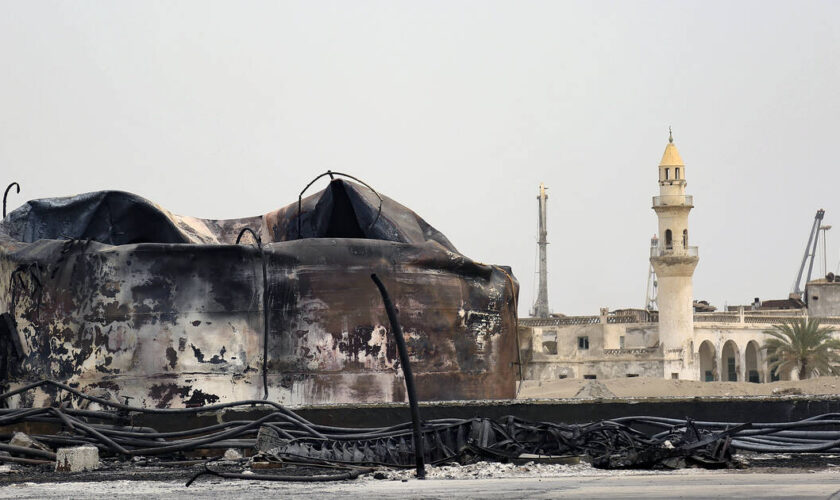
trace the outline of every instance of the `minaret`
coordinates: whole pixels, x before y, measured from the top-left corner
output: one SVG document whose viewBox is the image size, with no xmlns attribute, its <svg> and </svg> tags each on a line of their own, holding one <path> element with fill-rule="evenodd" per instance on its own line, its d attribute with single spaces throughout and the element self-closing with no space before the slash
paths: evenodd
<svg viewBox="0 0 840 500">
<path fill-rule="evenodd" d="M 693 206 L 693 197 L 685 194 L 686 184 L 686 170 L 669 129 L 669 140 L 658 168 L 659 176 L 660 195 L 653 197 L 653 208 L 658 217 L 659 231 L 658 246 L 651 249 L 650 261 L 658 279 L 659 337 L 666 358 L 665 375 L 681 371 L 677 366 L 669 365 L 668 359 L 676 356 L 676 349 L 683 348 L 693 334 L 693 297 L 692 276 L 699 259 L 697 247 L 689 246 L 688 215 Z"/>
<path fill-rule="evenodd" d="M 534 305 L 533 316 L 539 318 L 548 318 L 550 314 L 548 305 L 547 278 L 547 247 L 546 206 L 547 198 L 546 189 L 541 182 L 539 189 L 539 193 L 538 197 L 539 203 L 539 238 L 538 242 L 539 250 L 539 286 L 538 295 Z"/>
</svg>

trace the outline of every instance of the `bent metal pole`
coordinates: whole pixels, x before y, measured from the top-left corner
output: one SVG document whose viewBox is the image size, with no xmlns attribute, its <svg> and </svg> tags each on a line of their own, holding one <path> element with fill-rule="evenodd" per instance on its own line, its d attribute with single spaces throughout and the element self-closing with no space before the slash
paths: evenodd
<svg viewBox="0 0 840 500">
<path fill-rule="evenodd" d="M 392 302 L 384 285 L 376 274 L 371 274 L 372 279 L 380 291 L 396 342 L 404 374 L 406 389 L 408 395 L 413 429 L 414 449 L 416 462 L 417 476 L 420 480 L 425 478 L 424 448 L 422 439 L 419 412 L 414 382 L 404 337 Z"/>
</svg>

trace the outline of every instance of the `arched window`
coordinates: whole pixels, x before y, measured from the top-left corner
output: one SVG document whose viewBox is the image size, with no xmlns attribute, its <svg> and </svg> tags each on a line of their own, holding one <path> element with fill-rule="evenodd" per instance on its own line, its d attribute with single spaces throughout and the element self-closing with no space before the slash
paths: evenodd
<svg viewBox="0 0 840 500">
<path fill-rule="evenodd" d="M 665 245 L 666 249 L 672 249 L 673 246 L 672 241 L 672 231 L 668 228 L 665 233 Z"/>
<path fill-rule="evenodd" d="M 683 232 L 682 239 L 683 247 L 686 248 L 688 247 L 688 234 L 687 229 L 684 229 Z"/>
<path fill-rule="evenodd" d="M 665 180 L 669 180 L 670 173 L 670 169 L 668 168 L 666 168 L 665 171 Z"/>
<path fill-rule="evenodd" d="M 675 179 L 678 180 L 680 179 L 680 170 L 679 168 L 675 168 Z"/>
</svg>

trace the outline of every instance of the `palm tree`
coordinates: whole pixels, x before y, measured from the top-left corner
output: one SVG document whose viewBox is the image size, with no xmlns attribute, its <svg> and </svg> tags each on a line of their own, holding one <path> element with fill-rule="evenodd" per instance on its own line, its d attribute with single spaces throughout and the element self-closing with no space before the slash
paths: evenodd
<svg viewBox="0 0 840 500">
<path fill-rule="evenodd" d="M 762 348 L 766 352 L 770 370 L 779 373 L 789 373 L 797 368 L 800 380 L 808 378 L 813 374 L 822 375 L 840 375 L 840 341 L 831 337 L 835 330 L 830 327 L 822 327 L 818 319 L 803 318 L 790 320 L 784 324 L 775 325 L 770 329 L 763 332 L 772 338 L 765 339 Z"/>
</svg>

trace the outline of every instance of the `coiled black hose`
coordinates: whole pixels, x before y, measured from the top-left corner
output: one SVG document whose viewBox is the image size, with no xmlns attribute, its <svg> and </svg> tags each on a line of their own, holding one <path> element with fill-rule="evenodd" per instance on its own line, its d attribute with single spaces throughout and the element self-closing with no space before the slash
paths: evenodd
<svg viewBox="0 0 840 500">
<path fill-rule="evenodd" d="M 349 428 L 315 424 L 272 401 L 253 400 L 177 409 L 138 408 L 88 395 L 59 382 L 46 380 L 0 394 L 0 401 L 37 388 L 50 387 L 100 405 L 104 410 L 76 410 L 65 406 L 0 410 L 0 427 L 30 422 L 49 423 L 61 428 L 61 433 L 41 435 L 33 434 L 33 438 L 51 446 L 93 445 L 107 455 L 126 457 L 174 455 L 199 449 L 255 447 L 257 430 L 264 426 L 272 428 L 288 443 L 316 446 L 324 444 L 323 450 L 353 450 L 372 440 L 393 440 L 406 443 L 414 438 L 416 467 L 418 447 L 421 457 L 430 456 L 429 463 L 440 463 L 458 458 L 463 450 L 444 444 L 435 436 L 471 428 L 484 427 L 492 439 L 483 444 L 469 438 L 470 449 L 489 459 L 507 459 L 525 453 L 550 454 L 584 454 L 594 458 L 632 452 L 641 456 L 640 450 L 661 451 L 675 445 L 687 455 L 704 450 L 719 459 L 721 449 L 777 453 L 840 453 L 840 413 L 824 414 L 793 422 L 754 423 L 697 421 L 649 416 L 634 416 L 577 425 L 548 422 L 531 422 L 513 417 L 497 419 L 436 419 L 420 423 L 418 410 L 411 422 L 387 427 Z M 242 419 L 172 432 L 158 432 L 153 428 L 126 426 L 133 414 L 187 415 L 242 406 L 264 406 L 271 411 L 257 419 Z M 400 467 L 408 465 L 404 458 L 359 460 L 352 454 L 329 460 L 322 455 L 306 455 L 304 446 L 275 455 L 282 460 L 295 460 L 341 470 L 337 474 L 288 479 L 309 481 L 350 479 L 361 473 L 357 467 L 378 465 Z M 32 463 L 56 460 L 52 452 L 0 443 L 0 450 L 12 453 L 17 457 L 0 457 L 0 461 Z M 207 469 L 207 474 L 226 474 L 230 478 L 264 479 L 262 474 L 241 475 Z M 286 480 L 281 476 L 269 475 L 272 480 Z M 601 466 L 612 467 L 617 465 L 605 461 Z M 637 466 L 650 466 L 650 460 Z M 357 466 L 348 471 L 347 465 Z"/>
<path fill-rule="evenodd" d="M 384 285 L 375 273 L 370 276 L 380 291 L 396 342 L 404 375 L 406 389 L 409 401 L 412 423 L 417 476 L 420 480 L 425 478 L 424 451 L 419 412 L 414 381 L 404 337 L 397 316 L 394 306 Z"/>
</svg>

